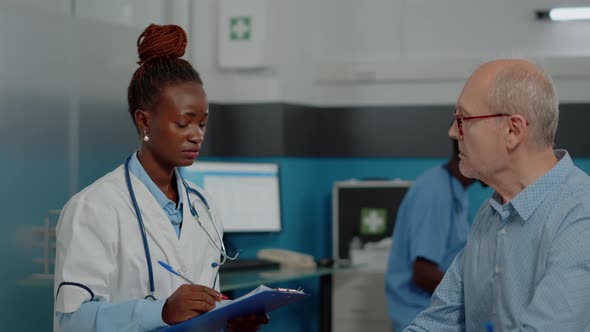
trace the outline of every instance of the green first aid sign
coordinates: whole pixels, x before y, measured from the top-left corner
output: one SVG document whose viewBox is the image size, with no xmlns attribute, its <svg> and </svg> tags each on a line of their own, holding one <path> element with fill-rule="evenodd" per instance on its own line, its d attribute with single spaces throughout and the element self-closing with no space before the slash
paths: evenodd
<svg viewBox="0 0 590 332">
<path fill-rule="evenodd" d="M 361 212 L 360 233 L 362 235 L 384 235 L 387 229 L 387 210 L 384 208 L 362 208 L 360 212 Z"/>
<path fill-rule="evenodd" d="M 251 39 L 252 33 L 252 18 L 249 16 L 238 16 L 230 18 L 230 41 L 247 41 Z"/>
</svg>

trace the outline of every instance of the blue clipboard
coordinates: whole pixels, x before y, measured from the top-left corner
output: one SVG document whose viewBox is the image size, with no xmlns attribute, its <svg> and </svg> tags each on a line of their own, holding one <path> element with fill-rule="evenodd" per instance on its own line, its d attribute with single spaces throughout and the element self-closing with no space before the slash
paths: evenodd
<svg viewBox="0 0 590 332">
<path fill-rule="evenodd" d="M 237 317 L 258 313 L 266 313 L 300 300 L 309 297 L 310 295 L 298 290 L 288 289 L 274 289 L 261 285 L 256 289 L 249 293 L 239 298 L 223 303 L 211 311 L 179 324 L 161 329 L 160 332 L 197 332 L 206 331 L 217 332 L 226 327 L 227 321 Z"/>
</svg>

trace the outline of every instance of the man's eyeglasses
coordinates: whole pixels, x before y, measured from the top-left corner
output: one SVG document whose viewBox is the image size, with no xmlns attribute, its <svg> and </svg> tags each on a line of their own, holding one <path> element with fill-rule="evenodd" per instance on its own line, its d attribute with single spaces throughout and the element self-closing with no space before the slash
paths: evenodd
<svg viewBox="0 0 590 332">
<path fill-rule="evenodd" d="M 489 114 L 489 115 L 474 116 L 464 117 L 460 115 L 459 115 L 456 110 L 454 114 L 454 119 L 457 123 L 460 135 L 463 136 L 463 121 L 471 120 L 476 119 L 484 119 L 489 118 L 506 116 L 510 116 L 510 114 L 504 113 Z"/>
</svg>

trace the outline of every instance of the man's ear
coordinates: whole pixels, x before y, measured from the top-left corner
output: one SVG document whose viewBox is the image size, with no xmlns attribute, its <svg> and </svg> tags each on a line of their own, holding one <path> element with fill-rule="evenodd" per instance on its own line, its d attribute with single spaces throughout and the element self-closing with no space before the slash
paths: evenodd
<svg viewBox="0 0 590 332">
<path fill-rule="evenodd" d="M 150 125 L 151 119 L 151 114 L 148 112 L 140 109 L 136 109 L 134 113 L 134 120 L 140 134 L 143 134 L 149 132 Z"/>
<path fill-rule="evenodd" d="M 527 120 L 521 115 L 519 114 L 509 115 L 508 133 L 507 142 L 508 146 L 506 147 L 511 151 L 516 149 L 519 145 L 523 143 L 527 137 L 529 133 L 529 126 Z"/>
</svg>

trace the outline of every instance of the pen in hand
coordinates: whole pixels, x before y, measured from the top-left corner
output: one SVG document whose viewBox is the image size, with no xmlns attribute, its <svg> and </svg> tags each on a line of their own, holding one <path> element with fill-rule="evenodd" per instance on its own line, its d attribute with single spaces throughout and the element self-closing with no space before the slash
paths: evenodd
<svg viewBox="0 0 590 332">
<path fill-rule="evenodd" d="M 158 263 L 168 271 L 177 276 L 183 279 L 190 284 L 196 285 L 195 284 L 195 283 L 181 274 L 179 273 L 166 263 L 162 261 L 158 260 Z M 228 297 L 225 295 L 220 293 L 221 300 L 228 300 Z"/>
</svg>

